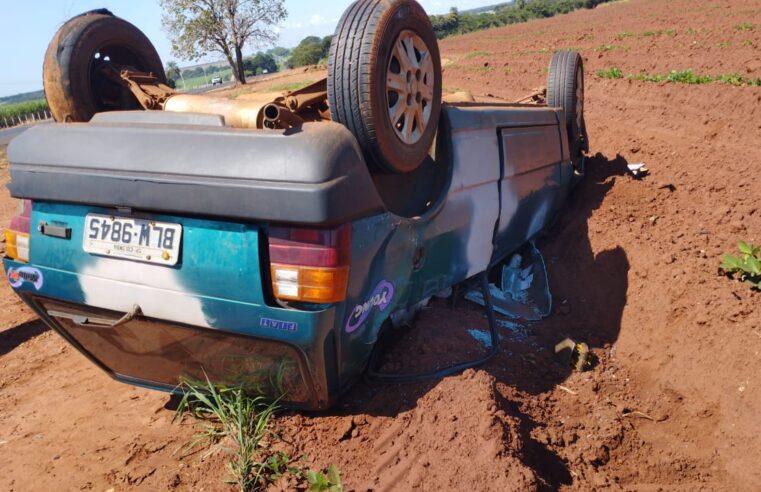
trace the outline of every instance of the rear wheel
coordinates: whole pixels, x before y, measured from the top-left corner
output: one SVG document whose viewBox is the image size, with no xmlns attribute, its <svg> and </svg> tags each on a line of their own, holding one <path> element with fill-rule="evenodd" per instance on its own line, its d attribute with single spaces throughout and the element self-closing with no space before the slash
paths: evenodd
<svg viewBox="0 0 761 492">
<path fill-rule="evenodd" d="M 584 120 L 584 84 L 583 63 L 580 55 L 574 51 L 561 51 L 554 54 L 550 63 L 547 96 L 547 104 L 551 107 L 558 107 L 564 110 L 570 155 L 572 159 L 579 157 L 583 151 L 588 151 L 588 142 Z"/>
<path fill-rule="evenodd" d="M 141 108 L 132 93 L 118 82 L 118 73 L 124 68 L 151 73 L 164 83 L 166 79 L 160 57 L 147 37 L 135 26 L 115 16 L 105 9 L 84 13 L 69 20 L 58 30 L 47 49 L 43 70 L 43 79 L 46 98 L 56 121 L 88 121 L 96 112 Z"/>
<path fill-rule="evenodd" d="M 378 171 L 392 173 L 406 173 L 416 170 L 426 158 L 434 140 L 439 120 L 441 103 L 441 64 L 437 41 L 429 19 L 420 5 L 413 0 L 358 0 L 347 9 L 340 21 L 331 45 L 328 78 L 328 93 L 332 119 L 345 125 L 357 139 L 371 165 Z"/>
</svg>

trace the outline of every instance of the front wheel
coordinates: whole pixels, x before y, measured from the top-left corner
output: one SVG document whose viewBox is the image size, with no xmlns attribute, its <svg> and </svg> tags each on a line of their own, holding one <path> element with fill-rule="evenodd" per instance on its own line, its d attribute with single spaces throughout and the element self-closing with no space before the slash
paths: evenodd
<svg viewBox="0 0 761 492">
<path fill-rule="evenodd" d="M 582 151 L 588 151 L 588 142 L 584 119 L 584 81 L 583 64 L 581 56 L 576 51 L 563 51 L 554 53 L 550 64 L 547 94 L 547 104 L 551 107 L 562 108 L 564 112 L 570 156 L 574 160 L 581 156 Z"/>
<path fill-rule="evenodd" d="M 408 173 L 418 168 L 426 158 L 435 138 L 441 109 L 441 64 L 437 41 L 430 20 L 420 5 L 413 0 L 357 0 L 347 9 L 339 23 L 331 44 L 328 71 L 328 94 L 332 119 L 345 125 L 355 136 L 370 163 L 376 171 L 391 173 Z"/>
</svg>

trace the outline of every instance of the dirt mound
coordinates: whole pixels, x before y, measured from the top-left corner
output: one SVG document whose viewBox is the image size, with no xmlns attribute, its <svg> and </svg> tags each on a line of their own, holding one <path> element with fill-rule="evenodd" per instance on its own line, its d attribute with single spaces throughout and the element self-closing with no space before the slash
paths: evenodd
<svg viewBox="0 0 761 492">
<path fill-rule="evenodd" d="M 389 402 L 386 393 L 379 393 L 366 404 L 365 413 L 354 413 L 341 417 L 327 417 L 318 423 L 297 415 L 281 423 L 293 432 L 287 440 L 295 443 L 295 452 L 309 452 L 317 443 L 321 445 L 318 464 L 336 463 L 344 473 L 350 486 L 359 490 L 404 490 L 408 489 L 437 490 L 444 483 L 475 490 L 524 490 L 536 487 L 536 479 L 531 469 L 524 464 L 522 454 L 523 444 L 518 422 L 502 405 L 503 400 L 497 392 L 495 379 L 485 372 L 470 370 L 459 376 L 444 379 L 411 404 L 409 408 L 391 416 L 381 415 Z"/>
</svg>

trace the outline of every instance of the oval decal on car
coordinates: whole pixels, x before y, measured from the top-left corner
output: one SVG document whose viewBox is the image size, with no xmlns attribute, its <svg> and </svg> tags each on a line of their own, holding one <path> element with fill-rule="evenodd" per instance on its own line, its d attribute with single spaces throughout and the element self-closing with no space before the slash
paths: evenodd
<svg viewBox="0 0 761 492">
<path fill-rule="evenodd" d="M 394 296 L 394 285 L 383 279 L 372 292 L 367 301 L 357 305 L 353 308 L 345 326 L 346 333 L 352 333 L 358 329 L 366 320 L 373 309 L 377 307 L 379 311 L 383 311 L 387 308 Z"/>
<path fill-rule="evenodd" d="M 24 266 L 17 269 L 10 267 L 7 272 L 7 277 L 11 286 L 14 288 L 19 288 L 26 282 L 33 284 L 36 290 L 39 290 L 43 287 L 44 279 L 42 272 L 36 268 Z"/>
</svg>

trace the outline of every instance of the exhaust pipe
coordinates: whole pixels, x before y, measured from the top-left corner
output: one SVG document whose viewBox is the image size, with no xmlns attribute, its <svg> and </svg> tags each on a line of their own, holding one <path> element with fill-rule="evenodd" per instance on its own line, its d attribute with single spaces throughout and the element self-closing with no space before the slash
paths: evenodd
<svg viewBox="0 0 761 492">
<path fill-rule="evenodd" d="M 227 126 L 238 128 L 263 128 L 263 109 L 265 105 L 257 101 L 237 100 L 199 95 L 177 94 L 168 98 L 164 104 L 164 111 L 215 114 L 222 115 Z"/>
<path fill-rule="evenodd" d="M 272 103 L 265 105 L 263 109 L 264 127 L 272 129 L 285 129 L 300 125 L 304 123 L 303 119 L 285 107 L 274 103 Z"/>
</svg>

